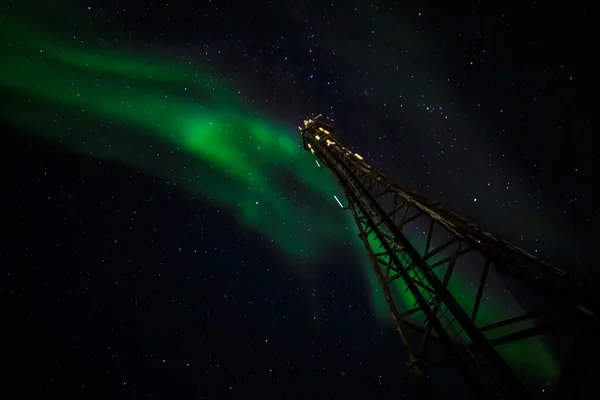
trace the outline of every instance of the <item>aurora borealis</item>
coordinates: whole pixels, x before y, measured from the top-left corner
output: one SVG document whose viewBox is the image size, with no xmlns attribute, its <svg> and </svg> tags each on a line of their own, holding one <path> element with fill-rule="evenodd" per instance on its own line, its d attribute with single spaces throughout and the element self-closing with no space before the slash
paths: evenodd
<svg viewBox="0 0 600 400">
<path fill-rule="evenodd" d="M 219 83 L 219 79 L 192 66 L 148 58 L 135 57 L 72 45 L 68 46 L 56 41 L 46 32 L 33 29 L 20 19 L 18 14 L 3 18 L 2 28 L 10 37 L 1 66 L 2 76 L 0 84 L 27 97 L 29 104 L 2 110 L 8 119 L 29 130 L 84 154 L 116 160 L 156 173 L 214 201 L 227 205 L 239 218 L 241 222 L 266 235 L 293 259 L 299 256 L 312 258 L 330 236 L 338 234 L 344 219 L 339 213 L 315 212 L 294 205 L 289 199 L 283 181 L 297 180 L 305 190 L 321 195 L 324 203 L 333 205 L 335 191 L 331 177 L 317 170 L 309 155 L 301 148 L 299 138 L 276 124 L 255 115 L 250 107 L 243 104 L 233 89 Z M 183 170 L 174 171 L 166 153 L 161 160 L 150 148 L 161 145 L 173 152 L 190 155 L 204 166 L 201 172 L 185 165 Z M 114 124 L 143 132 L 148 148 L 140 149 L 137 142 L 110 134 Z M 38 114 L 38 107 L 68 107 L 82 125 L 76 131 L 73 119 L 58 120 L 51 111 Z M 305 222 L 305 229 L 298 230 L 293 224 L 299 219 Z M 218 184 L 208 184 L 217 178 Z"/>
<path fill-rule="evenodd" d="M 312 113 L 328 113 L 339 122 L 341 140 L 386 174 L 454 208 L 486 226 L 533 252 L 565 254 L 580 247 L 575 233 L 564 236 L 560 230 L 569 225 L 556 201 L 547 200 L 536 173 L 517 169 L 523 157 L 536 170 L 553 169 L 509 142 L 504 116 L 525 120 L 506 104 L 488 104 L 479 87 L 485 73 L 449 72 L 446 79 L 442 59 L 456 59 L 452 40 L 423 39 L 422 11 L 392 11 L 393 6 L 362 3 L 324 6 L 331 23 L 314 4 L 248 5 L 211 1 L 206 5 L 133 4 L 115 1 L 96 5 L 67 0 L 52 4 L 12 0 L 0 11 L 0 87 L 9 99 L 0 110 L 1 118 L 15 128 L 1 134 L 40 138 L 50 145 L 109 169 L 116 166 L 132 176 L 146 177 L 167 186 L 146 196 L 176 198 L 179 191 L 236 223 L 203 227 L 201 222 L 188 223 L 196 229 L 177 243 L 152 243 L 190 258 L 160 260 L 159 280 L 171 269 L 179 269 L 184 283 L 189 270 L 209 271 L 220 266 L 229 274 L 241 267 L 225 263 L 205 235 L 215 236 L 211 243 L 224 242 L 229 235 L 246 235 L 267 244 L 260 250 L 243 250 L 242 239 L 223 252 L 228 257 L 239 257 L 244 269 L 255 268 L 265 288 L 214 283 L 214 294 L 197 288 L 181 290 L 200 303 L 189 306 L 175 294 L 165 298 L 166 304 L 184 304 L 192 320 L 225 312 L 227 306 L 204 305 L 211 296 L 226 303 L 256 290 L 261 298 L 238 300 L 246 308 L 261 303 L 262 310 L 226 314 L 225 319 L 245 321 L 239 331 L 246 333 L 267 320 L 262 336 L 231 340 L 247 351 L 277 335 L 284 343 L 272 353 L 281 355 L 297 334 L 279 335 L 273 325 L 285 326 L 294 318 L 303 322 L 294 331 L 308 342 L 294 350 L 316 359 L 311 346 L 319 346 L 320 335 L 332 337 L 328 346 L 369 372 L 378 361 L 364 362 L 373 349 L 350 344 L 345 348 L 339 334 L 372 325 L 377 337 L 362 340 L 382 352 L 389 340 L 378 336 L 390 331 L 391 319 L 350 213 L 339 208 L 335 195 L 345 204 L 343 192 L 330 172 L 315 165 L 314 156 L 303 149 L 296 127 Z M 501 355 L 539 388 L 551 387 L 559 372 L 558 362 L 543 341 L 534 337 L 500 347 Z M 502 281 L 493 283 L 477 316 L 480 325 L 526 313 L 522 298 L 516 299 Z M 448 287 L 467 311 L 472 307 L 480 268 L 459 264 Z M 201 329 L 195 324 L 189 336 L 200 342 L 233 329 L 220 321 Z M 401 281 L 396 281 L 395 299 L 406 308 L 415 302 Z M 335 278 L 367 296 L 365 305 L 335 286 Z M 98 253 L 124 239 L 112 234 L 98 240 Z M 146 353 L 166 364 L 163 356 L 144 349 L 136 350 L 142 366 L 149 363 Z M 304 372 L 324 368 L 288 363 L 301 382 Z M 417 227 L 411 239 L 417 248 L 424 247 L 423 227 Z M 467 53 L 464 72 L 486 63 Z M 479 98 L 464 100 L 464 84 L 476 87 Z M 379 388 L 387 375 L 379 370 L 369 384 Z M 162 294 L 136 294 L 135 308 L 147 298 Z M 216 255 L 201 263 L 191 257 L 212 252 Z M 118 218 L 115 211 L 106 205 L 104 219 Z M 392 372 L 387 377 L 398 386 L 407 384 Z M 203 371 L 224 365 L 215 357 Z M 468 44 L 486 57 L 493 50 Z M 135 274 L 150 268 L 147 261 L 134 268 Z M 275 301 L 286 290 L 297 297 Z M 172 340 L 184 329 L 174 323 Z M 238 371 L 239 381 L 253 381 L 256 370 L 247 379 Z M 258 267 L 283 275 L 273 279 Z M 331 376 L 351 376 L 332 367 Z M 583 199 L 581 195 L 562 196 L 573 202 Z M 380 246 L 372 234 L 368 239 L 374 248 Z M 199 350 L 180 350 L 188 358 Z M 280 282 L 296 282 L 282 291 Z M 277 369 L 260 367 L 267 376 Z M 348 386 L 332 379 L 333 388 Z M 86 181 L 103 180 L 99 173 Z M 268 252 L 276 261 L 260 258 Z M 97 256 L 103 266 L 110 258 Z M 223 385 L 225 392 L 238 384 Z M 116 270 L 120 261 L 111 256 Z M 365 32 L 353 34 L 359 25 Z M 489 87 L 504 86 L 498 80 Z M 329 357 L 318 362 L 328 366 Z M 137 262 L 130 254 L 127 263 Z"/>
</svg>

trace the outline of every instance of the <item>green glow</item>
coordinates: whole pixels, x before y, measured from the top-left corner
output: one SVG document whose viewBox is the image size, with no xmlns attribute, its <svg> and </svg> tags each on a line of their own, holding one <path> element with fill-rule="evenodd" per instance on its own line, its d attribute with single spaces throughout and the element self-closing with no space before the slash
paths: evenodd
<svg viewBox="0 0 600 400">
<path fill-rule="evenodd" d="M 312 160 L 313 156 L 302 149 L 299 136 L 258 118 L 253 110 L 244 106 L 238 93 L 219 83 L 216 78 L 190 66 L 147 57 L 130 57 L 105 51 L 97 53 L 78 44 L 66 45 L 56 41 L 46 32 L 39 32 L 19 22 L 21 14 L 2 19 L 2 28 L 9 40 L 3 42 L 0 66 L 0 86 L 23 95 L 29 101 L 3 108 L 2 113 L 5 118 L 51 140 L 57 141 L 76 151 L 96 157 L 111 158 L 164 176 L 195 192 L 227 206 L 244 224 L 269 238 L 295 261 L 311 261 L 319 251 L 326 248 L 328 239 L 338 234 L 348 218 L 336 207 L 329 207 L 330 212 L 314 212 L 308 208 L 296 206 L 284 181 L 296 181 L 314 196 L 320 196 L 324 211 L 335 202 L 333 195 L 336 185 L 332 177 L 318 169 Z M 147 146 L 166 146 L 197 159 L 204 168 L 171 171 L 167 154 L 154 156 L 148 148 L 140 149 L 140 144 L 113 132 L 115 126 L 131 126 L 148 137 Z M 112 121 L 111 128 L 102 129 L 106 121 Z"/>
<path fill-rule="evenodd" d="M 0 111 L 3 117 L 34 133 L 88 156 L 115 160 L 155 174 L 202 198 L 224 206 L 244 225 L 276 245 L 293 264 L 316 259 L 318 253 L 328 251 L 332 239 L 347 240 L 361 250 L 356 228 L 343 229 L 353 225 L 350 213 L 341 211 L 333 195 L 343 198 L 331 174 L 315 166 L 314 156 L 302 149 L 299 136 L 257 116 L 259 112 L 237 90 L 223 83 L 228 81 L 203 66 L 201 62 L 174 62 L 140 53 L 133 56 L 108 48 L 100 48 L 83 44 L 65 32 L 54 35 L 55 28 L 68 25 L 73 16 L 54 15 L 45 19 L 41 10 L 35 20 L 29 10 L 39 6 L 22 1 L 20 9 L 13 7 L 0 18 L 0 30 L 4 39 L 0 45 L 0 87 L 20 95 L 21 101 L 4 105 Z M 528 371 L 536 379 L 546 382 L 555 379 L 557 372 L 556 364 L 540 340 L 528 340 L 502 348 L 503 355 L 511 364 Z M 367 257 L 361 251 L 375 314 L 389 322 L 390 315 Z M 451 280 L 450 287 L 467 310 L 474 300 L 474 291 L 461 277 Z M 394 286 L 394 296 L 406 309 L 414 304 L 414 299 L 399 279 Z M 480 322 L 496 320 L 501 313 L 500 306 L 486 302 L 480 311 Z M 289 187 L 302 188 L 304 197 L 318 200 L 313 207 L 300 198 L 297 203 Z M 91 28 L 76 35 L 82 37 L 99 35 Z M 380 247 L 375 238 L 371 235 L 368 240 L 374 248 Z"/>
<path fill-rule="evenodd" d="M 519 371 L 530 380 L 540 383 L 556 382 L 559 372 L 558 364 L 543 342 L 540 338 L 533 337 L 528 339 L 519 341 L 498 347 L 500 353 L 509 365 Z M 506 314 L 503 310 L 510 308 L 516 311 L 514 316 L 526 313 L 511 296 L 504 296 L 501 301 L 494 301 L 493 297 L 481 303 L 477 318 L 477 325 L 482 326 L 502 320 L 502 316 Z M 460 306 L 465 310 L 471 310 L 474 304 L 476 291 L 474 287 L 470 287 L 466 280 L 458 274 L 454 273 L 448 285 L 449 289 L 455 296 Z M 402 280 L 397 278 L 392 286 L 392 294 L 401 312 L 413 308 L 416 304 L 415 298 L 410 291 L 406 290 L 408 285 Z M 372 303 L 377 316 L 386 320 L 390 319 L 389 308 L 372 272 L 370 282 Z M 380 243 L 375 234 L 371 233 L 368 237 L 369 245 L 377 252 L 380 247 Z M 424 247 L 424 238 L 420 237 L 410 238 L 416 248 Z M 421 313 L 416 313 L 415 323 L 422 324 L 425 316 Z M 497 336 L 510 332 L 512 328 L 495 330 Z M 433 256 L 430 262 L 434 263 L 442 259 L 443 255 Z M 464 333 L 458 336 L 465 344 L 469 341 Z M 437 273 L 438 277 L 442 279 L 444 271 L 438 268 Z M 523 328 L 533 327 L 533 322 L 519 326 Z M 380 271 L 385 275 L 387 270 L 380 264 Z M 371 263 L 365 255 L 363 263 Z M 388 256 L 382 258 L 384 262 L 389 262 Z M 449 319 L 443 320 L 444 325 L 450 323 Z M 409 275 L 414 278 L 415 274 L 411 271 Z"/>
</svg>

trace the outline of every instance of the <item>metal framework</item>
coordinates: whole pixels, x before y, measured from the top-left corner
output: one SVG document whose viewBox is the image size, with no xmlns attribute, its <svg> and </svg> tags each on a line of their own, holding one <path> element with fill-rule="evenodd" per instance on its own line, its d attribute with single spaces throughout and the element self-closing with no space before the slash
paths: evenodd
<svg viewBox="0 0 600 400">
<path fill-rule="evenodd" d="M 331 120 L 320 115 L 304 122 L 304 127 L 299 127 L 305 149 L 311 152 L 336 175 L 346 194 L 348 206 L 357 224 L 360 236 L 367 250 L 407 354 L 406 362 L 425 398 L 432 397 L 427 377 L 431 369 L 446 366 L 458 368 L 477 398 L 527 399 L 535 398 L 530 389 L 499 353 L 498 347 L 532 336 L 570 329 L 570 336 L 591 337 L 590 331 L 595 330 L 598 296 L 573 276 L 505 241 L 499 239 L 439 204 L 390 180 L 365 162 L 363 157 L 343 146 L 335 135 Z M 529 291 L 537 295 L 536 306 L 522 314 L 483 325 L 477 319 L 488 298 L 484 295 L 488 286 L 508 287 L 517 291 Z M 472 304 L 456 301 L 460 293 L 452 293 L 449 283 L 457 268 L 466 268 L 472 276 L 475 270 L 480 270 L 472 295 Z M 556 392 L 556 398 L 575 398 L 575 389 L 582 374 L 580 368 L 564 368 Z M 575 365 L 582 367 L 586 354 L 584 340 L 578 340 L 579 351 L 572 352 Z M 396 293 L 400 287 L 411 296 L 412 307 L 401 306 Z M 422 239 L 417 243 L 415 235 Z"/>
</svg>

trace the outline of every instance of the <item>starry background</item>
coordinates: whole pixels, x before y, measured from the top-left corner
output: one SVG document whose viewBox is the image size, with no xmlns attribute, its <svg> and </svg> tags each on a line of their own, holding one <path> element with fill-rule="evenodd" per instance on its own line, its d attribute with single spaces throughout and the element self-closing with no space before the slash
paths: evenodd
<svg viewBox="0 0 600 400">
<path fill-rule="evenodd" d="M 69 394 L 88 397 L 303 397 L 317 393 L 325 397 L 414 396 L 412 381 L 406 370 L 397 334 L 378 312 L 351 219 L 340 211 L 332 197 L 340 191 L 301 148 L 296 126 L 309 116 L 323 112 L 335 120 L 342 141 L 386 174 L 455 210 L 492 232 L 595 283 L 598 275 L 585 266 L 591 255 L 598 209 L 592 202 L 596 151 L 591 134 L 594 105 L 592 94 L 591 14 L 573 2 L 568 8 L 528 1 L 512 9 L 494 9 L 478 2 L 462 2 L 451 7 L 441 2 L 225 2 L 96 2 L 60 1 L 48 7 L 26 1 L 8 1 L 1 10 L 3 58 L 0 62 L 0 85 L 3 91 L 1 164 L 5 235 L 1 255 L 0 304 L 4 325 L 2 394 L 18 389 L 23 395 Z M 451 376 L 434 384 L 444 391 L 462 389 Z"/>
</svg>

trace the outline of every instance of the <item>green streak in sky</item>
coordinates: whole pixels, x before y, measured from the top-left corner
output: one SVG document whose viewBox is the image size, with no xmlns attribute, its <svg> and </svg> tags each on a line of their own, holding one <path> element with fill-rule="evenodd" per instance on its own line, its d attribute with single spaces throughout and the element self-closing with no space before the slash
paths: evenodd
<svg viewBox="0 0 600 400">
<path fill-rule="evenodd" d="M 275 245 L 293 263 L 315 261 L 320 252 L 326 253 L 333 243 L 350 242 L 360 249 L 357 231 L 349 213 L 342 212 L 332 196 L 342 194 L 332 175 L 316 167 L 313 156 L 301 148 L 300 135 L 287 131 L 277 124 L 261 118 L 248 100 L 199 61 L 176 62 L 141 54 L 134 56 L 103 47 L 85 45 L 79 40 L 67 41 L 67 34 L 53 35 L 51 27 L 66 26 L 69 16 L 62 21 L 55 14 L 50 22 L 32 18 L 24 1 L 19 9 L 12 7 L 7 14 L 0 17 L 0 31 L 4 39 L 0 44 L 0 87 L 18 95 L 20 100 L 3 106 L 0 113 L 6 119 L 29 131 L 88 156 L 119 161 L 139 170 L 150 172 L 206 200 L 226 207 L 241 223 Z M 501 350 L 509 363 L 529 372 L 536 380 L 547 382 L 556 378 L 557 365 L 541 341 L 519 342 Z M 362 252 L 375 313 L 390 322 L 390 315 L 368 260 Z M 451 279 L 450 288 L 466 310 L 473 304 L 475 293 L 464 278 Z M 393 295 L 406 309 L 413 306 L 415 300 L 398 279 Z M 501 305 L 485 303 L 480 311 L 481 321 L 496 320 L 502 313 Z M 76 36 L 86 38 L 100 33 L 79 28 Z M 376 249 L 379 245 L 371 235 L 368 240 Z M 518 307 L 512 299 L 512 308 Z"/>
<path fill-rule="evenodd" d="M 312 261 L 318 252 L 326 249 L 329 238 L 341 233 L 349 218 L 335 207 L 333 177 L 318 170 L 310 154 L 301 149 L 300 137 L 261 119 L 241 101 L 241 96 L 204 71 L 189 65 L 144 57 L 134 57 L 86 49 L 79 45 L 66 45 L 56 41 L 46 32 L 38 32 L 21 22 L 21 14 L 2 19 L 2 32 L 8 39 L 2 47 L 3 58 L 0 62 L 0 86 L 20 94 L 27 100 L 2 109 L 3 117 L 22 127 L 82 153 L 97 157 L 110 158 L 160 174 L 212 200 L 225 205 L 247 226 L 268 238 L 294 261 Z M 196 171 L 172 171 L 173 154 L 149 151 L 153 147 L 162 146 L 199 161 L 203 165 Z M 318 212 L 296 202 L 292 188 L 302 189 L 335 212 Z M 144 150 L 131 138 L 122 138 L 125 126 L 145 135 Z"/>
</svg>

